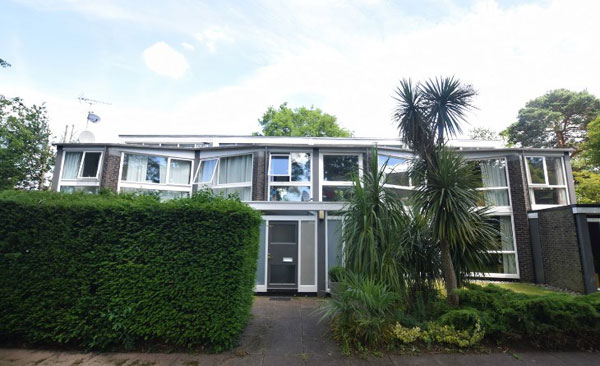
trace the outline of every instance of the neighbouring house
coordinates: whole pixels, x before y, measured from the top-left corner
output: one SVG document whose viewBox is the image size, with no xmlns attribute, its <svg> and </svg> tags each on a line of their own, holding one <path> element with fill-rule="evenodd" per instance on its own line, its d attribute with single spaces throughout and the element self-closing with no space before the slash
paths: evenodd
<svg viewBox="0 0 600 366">
<path fill-rule="evenodd" d="M 260 232 L 260 249 L 256 282 L 256 292 L 281 290 L 316 293 L 328 292 L 328 269 L 341 263 L 341 211 L 351 188 L 351 175 L 361 173 L 367 159 L 377 158 L 380 164 L 387 162 L 388 186 L 406 197 L 414 187 L 407 173 L 408 162 L 414 155 L 396 138 L 332 138 L 181 135 L 120 135 L 121 143 L 59 143 L 52 189 L 63 192 L 97 192 L 101 188 L 122 192 L 155 192 L 163 199 L 185 197 L 207 186 L 217 193 L 237 193 L 242 201 L 261 212 L 264 220 Z M 557 251 L 547 249 L 555 243 L 544 236 L 547 231 L 565 224 L 567 217 L 544 219 L 545 213 L 560 208 L 575 213 L 575 197 L 568 149 L 542 149 L 506 148 L 496 141 L 455 140 L 450 143 L 468 159 L 477 162 L 482 174 L 481 190 L 483 199 L 492 208 L 501 236 L 497 250 L 493 252 L 495 260 L 481 277 L 548 283 L 571 288 L 577 291 L 586 291 L 590 273 L 595 272 L 592 257 L 581 260 L 577 230 L 574 244 Z M 588 207 L 591 231 L 600 214 L 597 207 Z M 548 262 L 563 262 L 562 250 L 578 258 L 562 265 L 554 265 Z M 563 283 L 554 279 L 565 275 L 577 277 Z M 378 146 L 378 157 L 370 156 L 373 146 Z M 535 213 L 540 216 L 537 222 L 530 221 Z M 591 242 L 588 234 L 587 245 Z"/>
</svg>

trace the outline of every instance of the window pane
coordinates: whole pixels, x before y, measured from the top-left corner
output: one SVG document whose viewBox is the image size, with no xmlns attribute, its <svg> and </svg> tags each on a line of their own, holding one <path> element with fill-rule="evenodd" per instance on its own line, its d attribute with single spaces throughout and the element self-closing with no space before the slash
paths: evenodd
<svg viewBox="0 0 600 366">
<path fill-rule="evenodd" d="M 543 158 L 539 157 L 527 157 L 528 166 L 529 170 L 530 178 L 530 182 L 534 184 L 545 184 L 545 176 L 543 166 Z"/>
<path fill-rule="evenodd" d="M 511 216 L 494 216 L 491 220 L 492 224 L 496 229 L 499 234 L 495 243 L 494 244 L 494 250 L 503 251 L 514 251 L 514 246 Z"/>
<path fill-rule="evenodd" d="M 566 205 L 566 194 L 565 189 L 561 188 L 533 188 L 534 199 L 534 203 L 538 205 Z"/>
<path fill-rule="evenodd" d="M 261 221 L 259 235 L 259 249 L 257 266 L 256 279 L 256 285 L 265 285 L 265 273 L 266 259 L 265 255 L 266 245 L 265 241 L 266 239 L 266 226 L 265 221 Z"/>
<path fill-rule="evenodd" d="M 147 189 L 126 187 L 122 187 L 120 190 L 121 193 L 125 193 L 139 195 L 148 195 L 155 196 L 162 202 L 167 201 L 172 199 L 189 197 L 189 192 L 181 191 L 171 191 L 165 190 Z"/>
<path fill-rule="evenodd" d="M 392 192 L 396 193 L 398 197 L 402 200 L 403 203 L 408 204 L 408 202 L 413 192 L 413 191 L 409 189 L 405 189 L 389 188 Z"/>
<path fill-rule="evenodd" d="M 217 159 L 207 160 L 201 161 L 200 169 L 197 176 L 196 181 L 198 183 L 207 183 L 212 182 L 214 171 L 217 163 Z"/>
<path fill-rule="evenodd" d="M 480 170 L 481 170 L 482 183 L 483 187 L 508 187 L 506 177 L 504 160 L 500 159 L 490 159 L 486 160 L 479 161 Z"/>
<path fill-rule="evenodd" d="M 492 254 L 490 262 L 486 263 L 484 270 L 487 273 L 514 274 L 517 274 L 516 265 L 516 259 L 515 254 Z"/>
<path fill-rule="evenodd" d="M 356 155 L 337 156 L 333 155 L 323 155 L 323 163 L 324 181 L 351 181 L 353 174 L 358 174 L 358 156 Z"/>
<path fill-rule="evenodd" d="M 301 236 L 300 259 L 301 266 L 300 267 L 301 272 L 300 275 L 300 285 L 316 285 L 315 276 L 315 248 L 316 244 L 315 235 L 315 222 L 311 221 L 303 221 L 301 224 Z"/>
<path fill-rule="evenodd" d="M 92 177 L 96 177 L 98 172 L 99 164 L 101 153 L 99 152 L 86 152 L 85 155 L 82 172 L 81 176 L 87 178 Z"/>
<path fill-rule="evenodd" d="M 342 220 L 327 220 L 327 266 L 328 270 L 333 267 L 342 265 Z"/>
<path fill-rule="evenodd" d="M 386 179 L 386 183 L 388 184 L 404 186 L 410 186 L 410 182 L 408 172 L 407 173 L 408 167 L 407 160 L 400 158 L 387 156 L 383 155 L 378 155 L 378 163 L 380 168 L 387 164 L 385 169 Z"/>
<path fill-rule="evenodd" d="M 291 153 L 292 165 L 292 170 L 291 174 L 292 181 L 310 181 L 311 177 L 311 155 L 307 153 Z"/>
<path fill-rule="evenodd" d="M 215 194 L 227 196 L 233 194 L 237 194 L 240 200 L 243 201 L 250 201 L 252 200 L 251 193 L 251 187 L 243 187 L 221 188 L 217 188 L 213 187 L 212 190 Z"/>
<path fill-rule="evenodd" d="M 95 194 L 98 193 L 99 187 L 95 186 L 61 186 L 60 188 L 60 192 L 67 193 L 75 193 L 79 192 Z"/>
<path fill-rule="evenodd" d="M 62 177 L 64 179 L 77 179 L 79 169 L 81 161 L 82 156 L 82 152 L 65 152 L 65 160 L 63 164 L 63 168 Z"/>
<path fill-rule="evenodd" d="M 306 186 L 271 186 L 270 191 L 270 201 L 286 201 L 305 202 L 310 201 L 311 197 L 310 187 Z"/>
<path fill-rule="evenodd" d="M 551 185 L 564 185 L 564 178 L 562 164 L 562 158 L 558 157 L 546 157 L 546 163 L 548 175 L 548 183 Z"/>
<path fill-rule="evenodd" d="M 349 199 L 352 192 L 352 186 L 323 186 L 322 197 L 322 201 L 346 201 Z"/>
<path fill-rule="evenodd" d="M 146 181 L 153 183 L 165 183 L 166 181 L 167 159 L 164 157 L 148 156 L 147 159 Z"/>
<path fill-rule="evenodd" d="M 148 160 L 147 156 L 141 155 L 125 154 L 123 163 L 122 180 L 126 181 L 137 182 L 144 182 L 146 177 L 147 171 L 147 166 Z"/>
<path fill-rule="evenodd" d="M 508 193 L 508 189 L 502 189 L 500 190 L 488 190 L 482 191 L 484 203 L 488 206 L 508 206 L 510 205 Z"/>
<path fill-rule="evenodd" d="M 271 162 L 269 174 L 272 175 L 286 175 L 286 176 L 290 174 L 289 169 L 289 156 L 279 156 L 271 155 Z"/>
<path fill-rule="evenodd" d="M 218 184 L 234 183 L 251 182 L 252 170 L 252 155 L 243 155 L 245 156 L 240 156 L 221 158 L 220 160 Z"/>
<path fill-rule="evenodd" d="M 176 184 L 190 184 L 191 162 L 189 161 L 171 159 L 170 166 L 169 179 L 169 183 Z"/>
<path fill-rule="evenodd" d="M 271 243 L 282 243 L 295 244 L 297 240 L 297 222 L 271 222 L 269 226 L 269 234 Z"/>
</svg>

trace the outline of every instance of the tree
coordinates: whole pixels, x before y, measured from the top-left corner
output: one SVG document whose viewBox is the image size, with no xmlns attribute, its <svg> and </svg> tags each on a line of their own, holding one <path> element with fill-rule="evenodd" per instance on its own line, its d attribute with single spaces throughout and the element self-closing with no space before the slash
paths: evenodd
<svg viewBox="0 0 600 366">
<path fill-rule="evenodd" d="M 481 127 L 474 127 L 474 128 L 470 130 L 469 135 L 470 138 L 474 140 L 498 140 L 500 137 L 497 132 L 489 128 Z"/>
<path fill-rule="evenodd" d="M 423 182 L 414 197 L 414 202 L 421 207 L 422 211 L 429 219 L 434 230 L 434 238 L 440 247 L 442 271 L 447 292 L 447 299 L 450 304 L 458 304 L 457 281 L 451 250 L 460 242 L 467 247 L 472 234 L 467 235 L 465 230 L 477 226 L 473 220 L 484 222 L 476 217 L 484 217 L 486 213 L 473 209 L 476 205 L 471 203 L 471 195 L 477 192 L 464 182 L 464 187 L 456 187 L 462 190 L 453 197 L 441 194 L 450 187 L 449 183 L 458 181 L 460 177 L 456 177 L 456 172 L 464 173 L 467 169 L 463 167 L 459 160 L 444 148 L 445 138 L 454 136 L 461 131 L 461 122 L 464 122 L 466 112 L 473 107 L 472 101 L 477 92 L 469 85 L 464 85 L 457 79 L 452 77 L 431 79 L 424 84 L 414 84 L 409 80 L 402 80 L 396 92 L 397 105 L 394 118 L 399 128 L 402 141 L 418 155 L 419 161 L 414 167 L 413 174 L 418 181 Z M 459 205 L 455 200 L 462 195 L 465 204 Z"/>
<path fill-rule="evenodd" d="M 593 121 L 588 124 L 587 131 L 587 142 L 583 146 L 583 155 L 585 162 L 600 170 L 600 116 Z"/>
<path fill-rule="evenodd" d="M 596 204 L 600 203 L 600 173 L 595 172 L 588 170 L 581 170 L 577 171 L 573 171 L 573 174 L 575 182 L 575 190 L 577 203 L 588 204 Z"/>
<path fill-rule="evenodd" d="M 336 117 L 323 112 L 319 109 L 309 108 L 303 107 L 292 109 L 287 106 L 287 103 L 283 103 L 277 110 L 271 106 L 258 121 L 262 128 L 262 135 L 269 136 L 293 136 L 316 137 L 351 137 L 352 133 L 338 125 Z M 254 133 L 254 135 L 261 135 L 261 133 Z"/>
<path fill-rule="evenodd" d="M 12 65 L 10 64 L 4 60 L 2 59 L 0 59 L 0 67 L 5 68 L 9 67 Z"/>
<path fill-rule="evenodd" d="M 43 189 L 46 179 L 46 175 L 53 163 L 54 155 L 52 148 L 49 142 L 51 134 L 48 123 L 48 119 L 45 106 L 26 106 L 20 98 L 9 99 L 1 98 L 0 103 L 0 189 L 18 188 L 23 189 Z"/>
<path fill-rule="evenodd" d="M 509 143 L 527 147 L 550 148 L 574 148 L 576 156 L 580 151 L 580 143 L 584 140 L 588 123 L 600 115 L 600 100 L 586 91 L 575 92 L 564 89 L 558 89 L 549 92 L 542 96 L 528 102 L 518 113 L 518 120 L 507 128 L 503 133 L 508 139 Z"/>
</svg>

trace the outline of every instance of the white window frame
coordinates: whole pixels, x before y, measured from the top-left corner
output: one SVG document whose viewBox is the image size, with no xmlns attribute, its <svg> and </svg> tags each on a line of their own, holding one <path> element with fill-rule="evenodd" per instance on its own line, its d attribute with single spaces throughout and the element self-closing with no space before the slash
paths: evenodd
<svg viewBox="0 0 600 366">
<path fill-rule="evenodd" d="M 532 209 L 540 209 L 560 206 L 569 205 L 570 203 L 565 165 L 564 156 L 554 156 L 532 155 L 524 155 L 524 164 L 526 169 L 527 181 L 529 188 L 529 195 Z M 545 188 L 563 189 L 565 193 L 565 204 L 548 205 L 546 204 L 536 204 L 535 202 L 534 189 Z M 548 157 L 561 159 L 563 180 L 564 184 L 562 185 L 549 185 L 548 174 L 546 159 Z M 544 184 L 538 183 L 532 183 L 528 159 L 531 158 L 542 158 L 543 162 L 544 178 L 545 182 Z"/>
<path fill-rule="evenodd" d="M 219 164 L 219 158 L 207 158 L 205 159 L 201 159 L 198 164 L 198 166 L 194 175 L 193 184 L 196 185 L 207 185 L 207 183 L 212 184 L 212 183 L 215 178 L 215 173 Z M 216 162 L 211 174 L 210 180 L 207 181 L 197 182 L 198 176 L 202 167 L 203 163 L 207 161 L 211 161 L 213 160 L 217 161 Z"/>
<path fill-rule="evenodd" d="M 328 251 L 329 247 L 328 230 L 328 220 L 335 221 L 340 221 L 342 226 L 343 231 L 344 220 L 344 216 L 331 216 L 327 215 L 324 221 L 325 221 L 325 270 L 326 292 L 331 292 L 329 285 L 329 274 Z M 345 243 L 342 235 L 342 266 L 344 261 L 344 255 Z"/>
<path fill-rule="evenodd" d="M 389 188 L 405 190 L 414 190 L 415 187 L 412 182 L 412 177 L 409 176 L 409 186 L 396 185 L 387 183 L 383 184 L 385 188 Z M 402 159 L 406 161 L 407 162 L 408 162 L 412 159 L 407 158 L 403 156 L 399 156 L 393 155 L 389 153 L 378 153 L 377 156 L 378 167 L 380 168 L 379 163 L 379 156 L 383 156 L 389 158 Z M 386 176 L 387 178 L 387 173 Z"/>
<path fill-rule="evenodd" d="M 489 214 L 492 217 L 508 216 L 511 221 L 513 251 L 497 250 L 488 251 L 488 253 L 493 254 L 514 254 L 515 258 L 516 274 L 496 273 L 489 272 L 483 273 L 471 273 L 470 276 L 474 277 L 493 278 L 520 279 L 520 273 L 518 253 L 516 239 L 515 225 L 515 221 L 512 213 L 494 212 Z"/>
<path fill-rule="evenodd" d="M 60 168 L 60 172 L 58 184 L 56 189 L 59 193 L 62 186 L 83 186 L 100 187 L 100 179 L 103 165 L 104 155 L 104 150 L 94 149 L 85 150 L 77 149 L 64 149 L 63 151 Z M 77 178 L 73 179 L 63 179 L 62 177 L 64 170 L 64 165 L 66 154 L 67 152 L 72 153 L 82 153 L 82 157 L 78 171 Z M 98 169 L 95 177 L 81 177 L 81 173 L 86 152 L 101 153 L 98 165 Z"/>
<path fill-rule="evenodd" d="M 312 184 L 313 176 L 313 167 L 312 160 L 313 156 L 312 152 L 300 151 L 292 151 L 288 152 L 274 152 L 270 153 L 267 175 L 268 187 L 268 202 L 278 202 L 271 200 L 271 187 L 308 187 L 310 191 L 310 197 L 309 202 L 312 201 L 314 196 Z M 307 181 L 291 181 L 292 169 L 292 158 L 291 154 L 295 153 L 308 154 L 311 162 L 310 173 L 310 179 Z M 288 174 L 271 174 L 272 160 L 272 156 L 286 156 L 288 159 Z M 271 177 L 277 177 L 279 176 L 290 177 L 289 181 L 285 182 L 271 181 Z M 304 201 L 290 201 L 293 202 L 301 203 Z"/>
<path fill-rule="evenodd" d="M 323 187 L 328 186 L 347 186 L 351 187 L 354 183 L 351 181 L 324 181 L 324 168 L 323 161 L 324 156 L 358 156 L 358 168 L 359 178 L 362 178 L 363 172 L 363 152 L 341 152 L 329 151 L 327 152 L 321 152 L 319 156 L 319 191 L 318 196 L 320 202 L 323 202 Z"/>
<path fill-rule="evenodd" d="M 201 165 L 200 163 L 196 171 L 196 175 L 193 180 L 194 184 L 199 186 L 197 187 L 206 187 L 212 189 L 242 188 L 250 187 L 250 195 L 252 198 L 253 190 L 253 168 L 251 169 L 251 173 L 250 178 L 248 182 L 231 183 L 221 184 L 219 182 L 219 178 L 221 163 L 221 159 L 227 158 L 231 158 L 250 155 L 252 160 L 251 161 L 252 168 L 254 165 L 254 154 L 251 152 L 229 155 L 210 157 L 206 157 L 205 159 L 201 159 L 201 162 L 207 160 L 211 160 L 218 159 L 215 167 L 211 181 L 207 184 L 206 182 L 202 182 L 196 183 L 195 181 Z M 213 185 L 213 179 L 215 183 Z"/>
<path fill-rule="evenodd" d="M 502 160 L 504 163 L 504 169 L 506 180 L 506 187 L 484 187 L 478 188 L 475 190 L 484 192 L 494 190 L 506 190 L 508 197 L 508 205 L 502 206 L 490 206 L 496 208 L 505 208 L 512 209 L 512 200 L 510 192 L 510 182 L 508 172 L 508 165 L 506 157 L 477 157 L 479 158 L 468 159 L 468 161 L 473 161 L 479 163 L 480 161 L 497 160 Z M 483 185 L 483 180 L 482 183 Z"/>
<path fill-rule="evenodd" d="M 99 179 L 101 169 L 103 160 L 103 155 L 104 155 L 102 150 L 86 150 L 72 151 L 64 150 L 63 153 L 63 158 L 61 162 L 61 180 L 69 181 L 78 180 L 87 180 L 85 179 L 94 180 Z M 66 179 L 62 178 L 63 170 L 63 166 L 67 151 L 69 153 L 82 153 L 82 157 L 79 166 L 78 171 L 77 178 L 73 179 Z M 91 153 L 100 153 L 100 156 L 96 173 L 96 175 L 92 177 L 82 177 L 83 166 L 85 161 L 85 157 L 88 152 Z"/>
<path fill-rule="evenodd" d="M 190 197 L 192 193 L 192 186 L 191 182 L 194 165 L 194 160 L 188 158 L 174 157 L 163 155 L 152 154 L 133 152 L 127 152 L 123 151 L 121 154 L 121 158 L 117 191 L 122 192 L 121 188 L 128 188 L 152 190 L 177 191 L 182 192 L 187 192 Z M 122 176 L 125 154 L 167 158 L 167 167 L 165 179 L 165 183 L 140 182 L 123 180 Z M 186 184 L 179 184 L 169 183 L 171 160 L 189 161 L 191 163 L 190 170 L 190 183 Z"/>
</svg>

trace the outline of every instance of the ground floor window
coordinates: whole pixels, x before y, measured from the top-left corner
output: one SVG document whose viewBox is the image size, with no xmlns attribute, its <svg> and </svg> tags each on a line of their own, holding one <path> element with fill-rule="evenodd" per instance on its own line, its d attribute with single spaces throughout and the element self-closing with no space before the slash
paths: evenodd
<svg viewBox="0 0 600 366">
<path fill-rule="evenodd" d="M 121 190 L 122 193 L 136 194 L 139 195 L 155 195 L 162 201 L 167 201 L 172 199 L 181 198 L 185 198 L 189 197 L 189 192 L 185 191 L 175 191 L 165 190 L 147 189 L 127 187 L 122 187 Z"/>
<path fill-rule="evenodd" d="M 499 233 L 499 235 L 496 241 L 494 250 L 490 251 L 492 258 L 486 265 L 486 275 L 492 277 L 495 275 L 518 275 L 517 265 L 516 251 L 513 232 L 512 217 L 511 215 L 504 215 L 502 216 L 493 216 L 492 221 Z"/>
<path fill-rule="evenodd" d="M 60 192 L 65 193 L 76 193 L 81 192 L 86 193 L 97 194 L 99 190 L 99 186 L 61 186 L 60 188 Z"/>
</svg>

